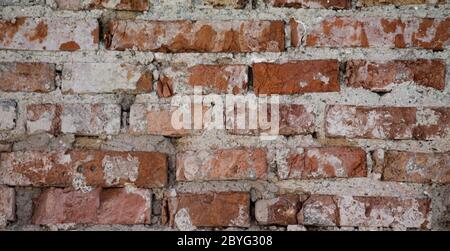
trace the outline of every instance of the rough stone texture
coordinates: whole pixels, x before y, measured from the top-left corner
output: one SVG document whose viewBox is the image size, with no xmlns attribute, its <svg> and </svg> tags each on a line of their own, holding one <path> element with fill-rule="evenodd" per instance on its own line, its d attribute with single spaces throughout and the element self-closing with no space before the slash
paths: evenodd
<svg viewBox="0 0 450 251">
<path fill-rule="evenodd" d="M 15 128 L 17 115 L 16 114 L 16 103 L 11 101 L 1 101 L 0 104 L 0 117 L 2 118 L 0 121 L 0 131 L 5 130 L 11 130 Z"/>
<path fill-rule="evenodd" d="M 14 188 L 4 187 L 6 186 L 0 186 L 0 228 L 1 228 L 5 227 L 8 221 L 13 221 L 16 219 L 15 210 L 16 206 L 14 205 L 16 204 L 15 193 Z"/>
<path fill-rule="evenodd" d="M 0 79 L 3 79 L 0 83 L 0 90 L 6 92 L 49 92 L 55 89 L 55 67 L 53 64 L 37 63 L 0 63 Z"/>
<path fill-rule="evenodd" d="M 82 10 L 103 8 L 119 10 L 143 11 L 147 11 L 149 8 L 149 0 L 122 0 L 118 1 L 112 0 L 90 0 L 86 1 L 74 0 L 55 0 L 57 5 L 58 9 L 71 10 Z"/>
<path fill-rule="evenodd" d="M 55 19 L 18 17 L 12 21 L 6 20 L 0 20 L 0 49 L 34 50 L 61 51 L 94 50 L 98 48 L 99 40 L 99 25 L 97 20 L 79 20 L 71 18 L 59 18 Z"/>
<path fill-rule="evenodd" d="M 284 28 L 284 23 L 280 21 L 223 21 L 219 22 L 201 21 L 194 22 L 190 21 L 168 21 L 117 20 L 109 22 L 108 31 L 106 35 L 107 47 L 112 50 L 122 50 L 134 48 L 140 51 L 179 52 L 254 52 L 265 51 L 274 52 L 283 51 L 285 47 Z"/>
<path fill-rule="evenodd" d="M 122 152 L 100 151 L 86 151 L 75 150 L 67 152 L 61 151 L 46 152 L 36 151 L 1 153 L 0 183 L 10 185 L 44 187 L 50 186 L 65 187 L 73 187 L 77 189 L 89 189 L 90 186 L 112 187 L 133 184 L 139 187 L 149 188 L 156 187 L 162 187 L 167 184 L 168 170 L 167 156 L 161 153 L 145 152 Z"/>
<path fill-rule="evenodd" d="M 169 197 L 167 202 L 168 206 L 168 220 L 170 225 L 175 226 L 180 230 L 192 230 L 196 227 L 218 227 L 222 226 L 237 227 L 248 227 L 250 223 L 250 198 L 248 193 L 230 192 L 225 192 L 223 193 L 191 194 L 179 194 L 174 197 Z"/>
<path fill-rule="evenodd" d="M 266 153 L 263 149 L 228 149 L 224 150 L 218 150 L 210 152 L 206 151 L 193 152 L 191 151 L 177 154 L 177 160 L 176 164 L 177 168 L 177 181 L 183 181 L 219 180 L 233 180 L 248 179 L 252 180 L 261 179 L 266 179 L 268 170 L 267 164 Z"/>
<path fill-rule="evenodd" d="M 358 0 L 358 5 L 361 6 L 368 6 L 387 5 L 392 4 L 398 6 L 406 5 L 421 4 L 432 4 L 430 5 L 437 4 L 444 4 L 446 0 Z"/>
<path fill-rule="evenodd" d="M 368 18 L 340 17 L 332 17 L 327 19 L 305 32 L 299 32 L 298 29 L 293 29 L 292 35 L 295 46 L 300 46 L 300 42 L 303 38 L 305 46 L 320 47 L 376 47 L 399 48 L 409 48 L 442 49 L 450 44 L 450 34 L 447 28 L 450 24 L 450 19 L 421 18 L 407 19 L 396 19 L 372 17 Z"/>
<path fill-rule="evenodd" d="M 450 183 L 450 153 L 420 153 L 410 152 L 388 151 L 383 153 L 382 158 L 375 158 L 378 169 L 382 171 L 383 176 L 383 180 L 390 181 L 421 183 L 437 183 L 446 184 Z"/>
<path fill-rule="evenodd" d="M 62 76 L 62 91 L 66 93 L 113 93 L 118 92 L 141 93 L 151 92 L 153 84 L 153 76 L 149 68 L 145 66 L 139 65 L 108 63 L 101 64 L 97 63 L 73 63 L 71 64 L 64 64 Z"/>
<path fill-rule="evenodd" d="M 272 6 L 277 7 L 302 8 L 318 8 L 347 9 L 351 6 L 351 1 L 349 0 L 268 0 L 267 2 L 271 4 Z"/>
<path fill-rule="evenodd" d="M 67 189 L 50 188 L 44 191 L 35 202 L 35 207 L 33 217 L 33 223 L 42 225 L 79 223 L 88 224 L 142 224 L 150 222 L 151 214 L 151 195 L 148 190 L 119 188 L 103 190 L 99 188 L 86 193 Z"/>
<path fill-rule="evenodd" d="M 340 88 L 339 83 L 339 66 L 337 61 L 333 60 L 318 60 L 316 61 L 304 61 L 292 62 L 284 64 L 275 64 L 263 63 L 253 65 L 253 71 L 254 87 L 256 95 L 263 94 L 291 94 L 313 92 L 339 92 Z"/>
<path fill-rule="evenodd" d="M 388 92 L 392 90 L 392 85 L 408 82 L 413 82 L 419 85 L 430 87 L 440 90 L 444 90 L 446 73 L 445 62 L 441 60 L 419 60 L 410 61 L 398 60 L 386 62 L 370 62 L 362 60 L 356 60 L 347 62 L 346 75 L 346 84 L 351 87 L 359 88 L 360 87 L 379 92 Z"/>
<path fill-rule="evenodd" d="M 365 151 L 359 148 L 329 147 L 325 148 L 303 148 L 290 151 L 286 157 L 282 156 L 282 162 L 288 163 L 283 169 L 280 164 L 278 170 L 278 175 L 283 179 L 312 179 L 335 178 L 365 177 L 367 174 L 366 159 L 366 155 Z"/>
<path fill-rule="evenodd" d="M 230 8 L 241 9 L 245 8 L 245 7 L 248 2 L 248 0 L 202 0 L 206 5 L 210 5 L 217 8 L 221 8 L 226 7 Z"/>
</svg>

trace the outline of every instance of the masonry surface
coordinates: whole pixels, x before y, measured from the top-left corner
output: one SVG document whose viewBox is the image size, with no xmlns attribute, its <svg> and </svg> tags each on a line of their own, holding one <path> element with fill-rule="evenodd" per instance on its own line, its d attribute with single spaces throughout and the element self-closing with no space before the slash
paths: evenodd
<svg viewBox="0 0 450 251">
<path fill-rule="evenodd" d="M 450 2 L 446 0 L 133 0 L 126 1 L 100 0 L 0 0 L 0 230 L 193 230 L 198 229 L 289 230 L 450 230 Z M 280 134 L 269 141 L 260 137 L 264 129 L 239 130 L 233 127 L 225 130 L 179 129 L 171 127 L 172 100 L 183 95 L 193 96 L 195 87 L 202 87 L 204 94 L 253 96 L 280 95 Z M 215 106 L 213 101 L 203 101 L 199 109 Z M 226 122 L 231 114 L 223 113 Z"/>
</svg>

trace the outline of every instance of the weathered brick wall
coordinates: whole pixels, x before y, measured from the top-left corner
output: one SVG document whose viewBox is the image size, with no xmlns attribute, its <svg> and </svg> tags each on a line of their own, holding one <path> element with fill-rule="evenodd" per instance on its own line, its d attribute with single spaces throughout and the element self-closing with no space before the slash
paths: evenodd
<svg viewBox="0 0 450 251">
<path fill-rule="evenodd" d="M 78 229 L 117 229 L 134 230 L 157 229 L 270 229 L 274 230 L 331 229 L 448 229 L 450 225 L 450 2 L 445 0 L 123 0 L 0 0 L 0 228 L 15 230 Z M 177 129 L 171 125 L 173 99 L 182 95 L 193 95 L 195 86 L 202 86 L 204 94 L 253 96 L 280 95 L 280 135 L 270 140 L 261 139 L 266 128 L 259 127 L 245 130 L 232 127 L 225 130 Z M 202 111 L 217 100 L 203 102 L 197 107 Z M 246 113 L 245 109 L 230 112 Z"/>
</svg>

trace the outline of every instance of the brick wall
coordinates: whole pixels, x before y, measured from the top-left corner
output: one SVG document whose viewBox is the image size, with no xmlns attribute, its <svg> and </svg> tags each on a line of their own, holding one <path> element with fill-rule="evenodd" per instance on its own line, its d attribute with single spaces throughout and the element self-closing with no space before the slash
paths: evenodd
<svg viewBox="0 0 450 251">
<path fill-rule="evenodd" d="M 448 229 L 450 225 L 450 21 L 450 3 L 445 0 L 163 0 L 99 1 L 49 0 L 45 1 L 3 0 L 0 4 L 0 184 L 0 228 L 15 230 L 115 230 L 210 229 L 291 230 Z M 175 128 L 171 122 L 175 113 L 173 102 L 178 97 L 194 97 L 199 86 L 203 95 L 213 94 L 213 100 L 205 99 L 194 108 L 204 113 L 221 99 L 233 95 L 243 98 L 273 96 L 279 97 L 279 132 L 269 139 L 261 137 L 267 130 L 261 126 L 242 130 L 233 125 L 224 129 L 207 130 L 204 122 L 191 129 Z M 252 108 L 233 109 L 220 115 L 229 123 L 230 114 L 248 114 Z"/>
</svg>

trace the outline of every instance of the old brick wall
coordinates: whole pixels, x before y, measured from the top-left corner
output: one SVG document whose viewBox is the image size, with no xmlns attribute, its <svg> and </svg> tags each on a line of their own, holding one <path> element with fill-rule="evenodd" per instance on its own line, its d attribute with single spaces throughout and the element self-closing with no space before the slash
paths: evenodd
<svg viewBox="0 0 450 251">
<path fill-rule="evenodd" d="M 449 229 L 450 225 L 450 2 L 446 0 L 86 0 L 0 0 L 0 228 L 11 230 L 79 229 L 84 230 L 214 229 L 287 230 Z M 175 96 L 192 95 L 194 86 L 202 86 L 205 92 L 223 96 L 230 94 L 247 96 L 280 95 L 280 135 L 272 140 L 262 140 L 263 128 L 248 130 L 178 130 L 171 127 L 171 101 Z"/>
</svg>

